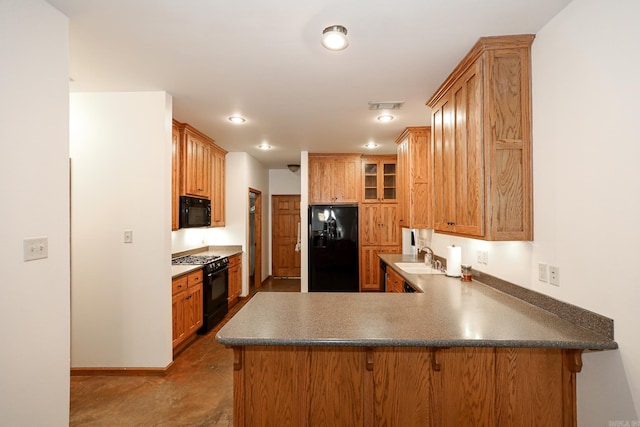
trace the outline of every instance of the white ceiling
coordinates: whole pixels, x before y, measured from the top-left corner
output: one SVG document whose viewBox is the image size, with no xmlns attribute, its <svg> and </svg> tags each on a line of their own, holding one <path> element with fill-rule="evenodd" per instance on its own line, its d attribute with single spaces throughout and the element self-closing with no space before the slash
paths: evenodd
<svg viewBox="0 0 640 427">
<path fill-rule="evenodd" d="M 378 153 L 395 153 L 394 141 L 406 126 L 429 125 L 429 110 L 424 104 L 480 36 L 535 33 L 571 0 L 149 0 L 148 0 L 47 0 L 70 18 L 70 65 L 73 91 L 132 91 L 165 90 L 173 96 L 174 118 L 187 122 L 214 138 L 217 144 L 229 151 L 246 151 L 269 168 L 285 168 L 287 163 L 299 163 L 300 151 L 321 152 L 364 152 L 363 144 L 373 141 L 379 144 Z M 344 25 L 349 31 L 350 47 L 340 52 L 328 52 L 320 44 L 322 29 L 333 24 Z M 368 109 L 368 101 L 405 101 L 405 106 L 391 123 L 376 122 L 377 113 Z M 248 119 L 244 125 L 232 125 L 226 118 L 237 113 Z M 274 147 L 268 153 L 255 147 L 264 141 Z"/>
</svg>

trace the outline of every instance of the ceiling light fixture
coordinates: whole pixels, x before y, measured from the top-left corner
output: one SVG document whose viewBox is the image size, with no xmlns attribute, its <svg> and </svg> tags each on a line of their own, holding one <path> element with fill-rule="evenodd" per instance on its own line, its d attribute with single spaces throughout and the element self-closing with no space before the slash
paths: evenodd
<svg viewBox="0 0 640 427">
<path fill-rule="evenodd" d="M 246 120 L 246 119 L 240 116 L 230 116 L 232 117 L 228 117 L 228 120 L 233 123 L 236 124 L 241 124 L 247 121 Z"/>
<path fill-rule="evenodd" d="M 349 45 L 349 41 L 347 37 L 347 30 L 344 26 L 340 25 L 331 25 L 333 26 L 326 27 L 323 31 L 321 41 L 322 45 L 327 49 L 335 51 L 343 50 Z"/>
<path fill-rule="evenodd" d="M 296 164 L 288 164 L 287 167 L 292 173 L 296 173 L 300 168 L 300 165 Z"/>
<path fill-rule="evenodd" d="M 384 123 L 392 121 L 394 118 L 394 116 L 389 114 L 383 114 L 379 116 L 378 115 L 377 120 Z"/>
<path fill-rule="evenodd" d="M 272 147 L 269 145 L 265 143 L 261 143 L 263 144 L 258 145 L 257 149 L 258 148 L 262 150 L 270 150 Z"/>
<path fill-rule="evenodd" d="M 379 146 L 374 142 L 369 142 L 363 146 L 368 149 L 373 149 Z"/>
</svg>

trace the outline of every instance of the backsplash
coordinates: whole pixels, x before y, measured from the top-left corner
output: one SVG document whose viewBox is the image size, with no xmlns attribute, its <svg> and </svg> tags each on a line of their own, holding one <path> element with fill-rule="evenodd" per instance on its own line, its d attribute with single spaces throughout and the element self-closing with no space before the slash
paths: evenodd
<svg viewBox="0 0 640 427">
<path fill-rule="evenodd" d="M 186 229 L 181 229 L 171 232 L 171 252 L 176 253 L 190 250 L 191 249 L 208 245 L 208 229 L 204 228 L 190 228 Z"/>
</svg>

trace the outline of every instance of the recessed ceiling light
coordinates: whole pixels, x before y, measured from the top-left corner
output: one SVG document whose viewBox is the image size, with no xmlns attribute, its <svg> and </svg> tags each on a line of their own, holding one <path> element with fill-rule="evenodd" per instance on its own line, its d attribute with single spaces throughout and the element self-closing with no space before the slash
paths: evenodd
<svg viewBox="0 0 640 427">
<path fill-rule="evenodd" d="M 369 142 L 363 146 L 368 149 L 373 149 L 379 146 L 374 142 Z"/>
<path fill-rule="evenodd" d="M 241 124 L 247 121 L 246 120 L 246 119 L 240 116 L 232 116 L 228 118 L 228 120 L 235 124 Z"/>
<path fill-rule="evenodd" d="M 258 148 L 262 150 L 270 150 L 272 147 L 269 145 L 265 143 L 261 143 L 263 144 L 258 145 Z"/>
<path fill-rule="evenodd" d="M 395 117 L 389 114 L 383 114 L 379 116 L 378 115 L 377 120 L 384 123 L 392 121 L 394 118 Z"/>
<path fill-rule="evenodd" d="M 332 25 L 324 29 L 322 35 L 321 42 L 324 47 L 330 50 L 337 51 L 345 49 L 349 45 L 349 41 L 347 37 L 347 30 L 344 26 L 340 25 Z"/>
</svg>

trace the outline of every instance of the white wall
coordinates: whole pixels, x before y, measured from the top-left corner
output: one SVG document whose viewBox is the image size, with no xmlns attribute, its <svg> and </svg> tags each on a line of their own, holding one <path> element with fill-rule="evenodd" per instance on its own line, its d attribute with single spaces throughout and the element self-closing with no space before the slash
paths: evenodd
<svg viewBox="0 0 640 427">
<path fill-rule="evenodd" d="M 301 202 L 300 206 L 302 223 L 307 225 L 308 221 L 308 192 L 309 184 L 308 151 L 303 151 L 301 154 L 301 198 Z M 308 292 L 308 232 L 309 226 L 301 227 L 301 292 Z"/>
<path fill-rule="evenodd" d="M 243 266 L 242 295 L 246 296 L 249 290 L 248 275 L 249 268 L 248 255 L 249 194 L 249 187 L 262 192 L 262 275 L 261 280 L 266 279 L 268 272 L 269 255 L 268 237 L 268 200 L 269 178 L 268 170 L 254 158 L 245 152 L 229 152 L 226 157 L 226 184 L 225 227 L 207 229 L 207 245 L 242 245 L 244 254 L 243 259 Z M 201 246 L 196 243 L 193 247 Z"/>
<path fill-rule="evenodd" d="M 164 368 L 172 362 L 171 279 L 170 263 L 171 249 L 170 235 L 171 221 L 171 97 L 164 92 L 122 93 L 75 93 L 71 95 L 71 126 L 70 149 L 72 161 L 72 304 L 71 319 L 73 367 L 149 367 Z M 124 244 L 123 230 L 133 230 L 133 243 Z"/>
<path fill-rule="evenodd" d="M 532 51 L 533 85 L 534 225 L 535 240 L 530 243 L 491 243 L 433 235 L 433 246 L 437 253 L 443 254 L 443 248 L 452 242 L 463 246 L 473 265 L 475 248 L 488 248 L 489 265 L 473 267 L 615 319 L 615 340 L 621 348 L 616 351 L 584 353 L 582 373 L 578 374 L 578 417 L 580 426 L 639 425 L 640 397 L 640 341 L 638 337 L 638 303 L 640 299 L 640 284 L 635 273 L 640 237 L 640 171 L 637 161 L 640 157 L 640 133 L 637 116 L 640 112 L 640 58 L 638 54 L 640 3 L 635 0 L 618 0 L 611 2 L 592 0 L 575 0 L 538 32 Z M 560 266 L 560 287 L 555 287 L 538 281 L 537 266 L 539 262 Z"/>
<path fill-rule="evenodd" d="M 268 255 L 268 275 L 272 275 L 272 271 L 273 261 L 271 247 L 272 249 L 272 235 L 273 237 L 272 224 L 273 220 L 272 215 L 272 195 L 300 195 L 301 191 L 301 169 L 294 173 L 287 169 L 272 169 L 268 171 L 269 175 L 269 193 L 267 197 L 268 199 Z M 303 225 L 306 221 L 302 221 Z"/>
<path fill-rule="evenodd" d="M 0 426 L 67 426 L 69 419 L 69 315 L 70 311 L 68 122 L 68 19 L 44 1 L 4 0 L 0 2 L 0 94 L 0 127 L 2 131 L 0 165 L 0 194 L 2 201 L 0 228 L 0 269 L 2 273 L 0 284 L 0 343 Z M 48 259 L 23 262 L 23 238 L 48 237 Z"/>
</svg>

